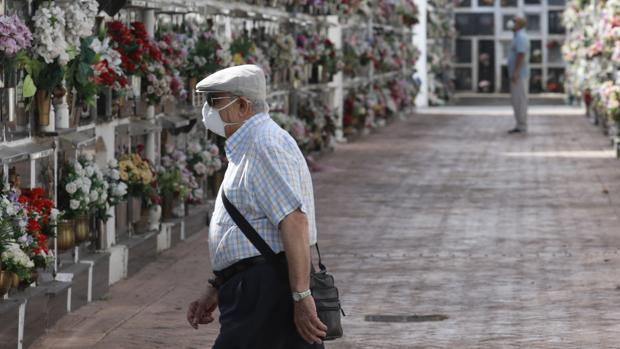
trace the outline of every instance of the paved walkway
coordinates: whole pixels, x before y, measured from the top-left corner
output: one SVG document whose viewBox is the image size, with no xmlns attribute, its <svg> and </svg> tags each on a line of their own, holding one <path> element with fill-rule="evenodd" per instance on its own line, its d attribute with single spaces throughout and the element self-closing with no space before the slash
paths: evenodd
<svg viewBox="0 0 620 349">
<path fill-rule="evenodd" d="M 531 117 L 531 133 L 526 136 L 507 136 L 504 132 L 514 125 L 506 111 L 479 113 L 470 108 L 457 115 L 419 115 L 392 125 L 360 141 L 342 146 L 321 161 L 326 171 L 314 174 L 321 245 L 327 263 L 338 279 L 346 312 L 344 339 L 329 344 L 327 348 L 491 348 L 620 348 L 620 236 L 620 161 L 613 158 L 607 140 L 582 117 L 557 109 Z M 133 278 L 113 286 L 108 299 L 86 306 L 63 319 L 33 348 L 209 348 L 217 332 L 217 325 L 195 331 L 185 324 L 185 305 L 203 289 L 209 268 L 204 233 L 194 240 L 166 253 Z M 447 315 L 444 321 L 401 323 L 366 322 L 365 315 L 415 315 Z"/>
</svg>

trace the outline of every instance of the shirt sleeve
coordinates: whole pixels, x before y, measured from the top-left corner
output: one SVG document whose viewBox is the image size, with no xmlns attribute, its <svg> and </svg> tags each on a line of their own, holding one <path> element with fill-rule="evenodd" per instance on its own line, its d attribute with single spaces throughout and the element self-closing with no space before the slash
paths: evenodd
<svg viewBox="0 0 620 349">
<path fill-rule="evenodd" d="M 254 175 L 254 197 L 258 206 L 273 225 L 277 227 L 284 218 L 295 210 L 300 209 L 305 212 L 303 205 L 302 197 L 301 172 L 299 166 L 303 165 L 297 157 L 293 150 L 281 145 L 273 145 L 257 144 L 257 170 Z"/>
<path fill-rule="evenodd" d="M 516 42 L 516 49 L 517 53 L 523 53 L 525 54 L 527 50 L 527 40 L 526 38 L 522 36 L 518 36 Z"/>
</svg>

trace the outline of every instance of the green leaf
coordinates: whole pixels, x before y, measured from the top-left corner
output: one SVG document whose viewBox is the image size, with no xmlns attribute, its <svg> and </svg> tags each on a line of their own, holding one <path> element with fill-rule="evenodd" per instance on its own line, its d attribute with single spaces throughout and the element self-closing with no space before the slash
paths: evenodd
<svg viewBox="0 0 620 349">
<path fill-rule="evenodd" d="M 25 98 L 29 98 L 35 95 L 37 89 L 30 74 L 28 74 L 25 78 L 23 84 L 23 95 Z"/>
</svg>

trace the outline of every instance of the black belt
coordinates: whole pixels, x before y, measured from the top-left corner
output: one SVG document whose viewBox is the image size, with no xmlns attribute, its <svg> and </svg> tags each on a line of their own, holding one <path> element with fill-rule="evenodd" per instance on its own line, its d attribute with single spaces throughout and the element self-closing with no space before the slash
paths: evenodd
<svg viewBox="0 0 620 349">
<path fill-rule="evenodd" d="M 239 261 L 226 268 L 219 271 L 214 271 L 216 278 L 214 279 L 210 279 L 208 282 L 216 288 L 218 288 L 237 274 L 245 271 L 249 269 L 254 266 L 266 263 L 268 261 L 264 256 L 261 255 L 253 257 L 247 258 Z M 278 259 L 282 259 L 286 255 L 282 252 L 277 255 Z"/>
</svg>

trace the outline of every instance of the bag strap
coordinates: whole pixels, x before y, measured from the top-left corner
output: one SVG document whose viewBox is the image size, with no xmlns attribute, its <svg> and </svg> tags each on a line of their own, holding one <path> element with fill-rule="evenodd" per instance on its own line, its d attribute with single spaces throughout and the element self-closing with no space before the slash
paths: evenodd
<svg viewBox="0 0 620 349">
<path fill-rule="evenodd" d="M 228 199 L 225 194 L 222 188 L 221 194 L 222 200 L 226 210 L 236 224 L 242 232 L 261 254 L 271 262 L 276 262 L 276 254 L 252 226 Z"/>
<path fill-rule="evenodd" d="M 242 232 L 260 253 L 271 262 L 277 263 L 277 256 L 271 248 L 233 204 L 230 202 L 222 189 L 221 194 L 222 199 L 225 209 Z M 321 271 L 325 271 L 326 267 L 322 263 L 318 242 L 315 246 L 318 254 L 318 264 Z M 312 271 L 314 267 L 311 262 Z"/>
</svg>

